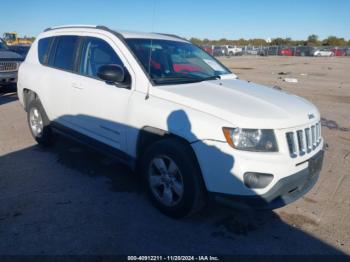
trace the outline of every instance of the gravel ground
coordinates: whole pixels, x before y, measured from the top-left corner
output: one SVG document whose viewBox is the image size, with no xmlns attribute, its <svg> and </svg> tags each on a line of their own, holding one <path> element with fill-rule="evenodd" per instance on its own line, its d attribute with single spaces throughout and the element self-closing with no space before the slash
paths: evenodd
<svg viewBox="0 0 350 262">
<path fill-rule="evenodd" d="M 276 58 L 236 57 L 221 60 L 242 78 L 280 88 L 308 98 L 318 106 L 324 118 L 323 133 L 328 144 L 324 167 L 319 182 L 309 194 L 291 205 L 274 211 L 246 211 L 230 209 L 212 204 L 199 215 L 181 220 L 174 220 L 164 216 L 151 206 L 139 185 L 139 179 L 128 168 L 108 158 L 61 137 L 57 137 L 57 142 L 51 149 L 37 146 L 30 135 L 26 122 L 26 116 L 12 91 L 2 88 L 0 94 L 0 254 L 147 254 L 151 255 L 160 254 L 320 254 L 350 254 L 350 200 L 349 195 L 350 181 L 349 177 L 350 165 L 350 77 L 348 71 L 350 67 L 350 59 L 333 58 L 329 59 L 297 58 Z M 281 72 L 299 79 L 299 83 L 291 84 L 283 82 Z"/>
</svg>

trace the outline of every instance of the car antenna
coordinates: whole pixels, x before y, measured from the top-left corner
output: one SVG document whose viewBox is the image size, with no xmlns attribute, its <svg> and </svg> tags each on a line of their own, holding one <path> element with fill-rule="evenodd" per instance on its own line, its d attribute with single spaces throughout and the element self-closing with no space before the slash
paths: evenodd
<svg viewBox="0 0 350 262">
<path fill-rule="evenodd" d="M 151 73 L 150 75 L 151 69 L 151 63 L 153 47 L 153 39 L 151 36 L 150 50 L 149 54 L 148 69 L 148 74 L 151 78 Z M 154 32 L 155 13 L 156 0 L 153 0 L 153 6 L 152 23 L 152 31 L 150 32 Z M 145 98 L 145 100 L 147 100 L 149 99 L 150 85 L 151 85 L 150 80 L 147 86 L 147 90 Z"/>
</svg>

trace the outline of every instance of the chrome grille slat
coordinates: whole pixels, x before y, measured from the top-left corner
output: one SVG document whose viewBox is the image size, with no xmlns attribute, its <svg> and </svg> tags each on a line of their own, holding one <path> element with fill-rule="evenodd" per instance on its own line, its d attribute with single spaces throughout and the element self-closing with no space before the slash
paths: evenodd
<svg viewBox="0 0 350 262">
<path fill-rule="evenodd" d="M 310 152 L 312 148 L 311 143 L 311 132 L 310 128 L 306 128 L 305 130 L 306 140 L 306 146 L 308 154 Z"/>
<path fill-rule="evenodd" d="M 299 155 L 304 155 L 306 151 L 305 140 L 304 136 L 304 132 L 302 130 L 298 130 L 297 133 L 298 144 L 299 150 Z"/>
<path fill-rule="evenodd" d="M 287 143 L 290 155 L 292 157 L 302 156 L 311 152 L 316 149 L 322 140 L 321 133 L 321 125 L 320 120 L 319 122 L 303 129 L 298 129 L 291 131 L 286 132 Z"/>
<path fill-rule="evenodd" d="M 0 63 L 0 72 L 8 72 L 17 71 L 18 69 L 18 64 L 17 62 L 5 61 L 1 62 Z"/>
<path fill-rule="evenodd" d="M 295 143 L 294 132 L 289 132 L 287 133 L 286 134 L 287 142 L 288 144 L 289 152 L 292 157 L 295 157 L 296 155 L 296 148 Z"/>
<path fill-rule="evenodd" d="M 320 133 L 320 125 L 318 122 L 316 125 L 316 134 L 317 146 L 319 144 L 321 139 L 319 138 L 321 138 Z"/>
<path fill-rule="evenodd" d="M 315 126 L 312 126 L 311 129 L 312 146 L 312 149 L 315 149 L 316 147 L 316 133 Z"/>
</svg>

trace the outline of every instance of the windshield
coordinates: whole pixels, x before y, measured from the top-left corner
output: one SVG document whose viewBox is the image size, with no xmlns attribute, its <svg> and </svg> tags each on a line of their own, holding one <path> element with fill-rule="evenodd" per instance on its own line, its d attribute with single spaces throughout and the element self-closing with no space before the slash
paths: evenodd
<svg viewBox="0 0 350 262">
<path fill-rule="evenodd" d="M 195 82 L 216 79 L 220 78 L 220 75 L 231 74 L 231 72 L 219 62 L 212 57 L 200 48 L 192 44 L 185 42 L 152 39 L 126 39 L 127 43 L 141 63 L 147 73 L 154 83 L 159 85 L 164 84 L 177 84 Z"/>
<path fill-rule="evenodd" d="M 0 39 L 0 50 L 8 50 L 8 48 L 4 42 Z"/>
</svg>

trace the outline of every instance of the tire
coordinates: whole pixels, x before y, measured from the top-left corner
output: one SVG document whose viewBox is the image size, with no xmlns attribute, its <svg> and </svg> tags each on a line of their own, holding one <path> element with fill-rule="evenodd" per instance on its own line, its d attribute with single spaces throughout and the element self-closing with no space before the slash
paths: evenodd
<svg viewBox="0 0 350 262">
<path fill-rule="evenodd" d="M 51 145 L 53 140 L 52 137 L 53 136 L 52 131 L 50 126 L 50 122 L 40 101 L 38 98 L 35 99 L 29 102 L 27 110 L 27 120 L 29 128 L 33 137 L 39 145 L 47 146 Z"/>
<path fill-rule="evenodd" d="M 196 158 L 190 146 L 181 140 L 176 138 L 168 138 L 156 142 L 148 148 L 141 159 L 141 171 L 143 179 L 145 183 L 146 190 L 154 206 L 158 208 L 163 214 L 173 218 L 180 218 L 192 215 L 200 211 L 206 205 L 206 192 L 200 169 Z M 163 166 L 165 168 L 158 168 Z"/>
</svg>

